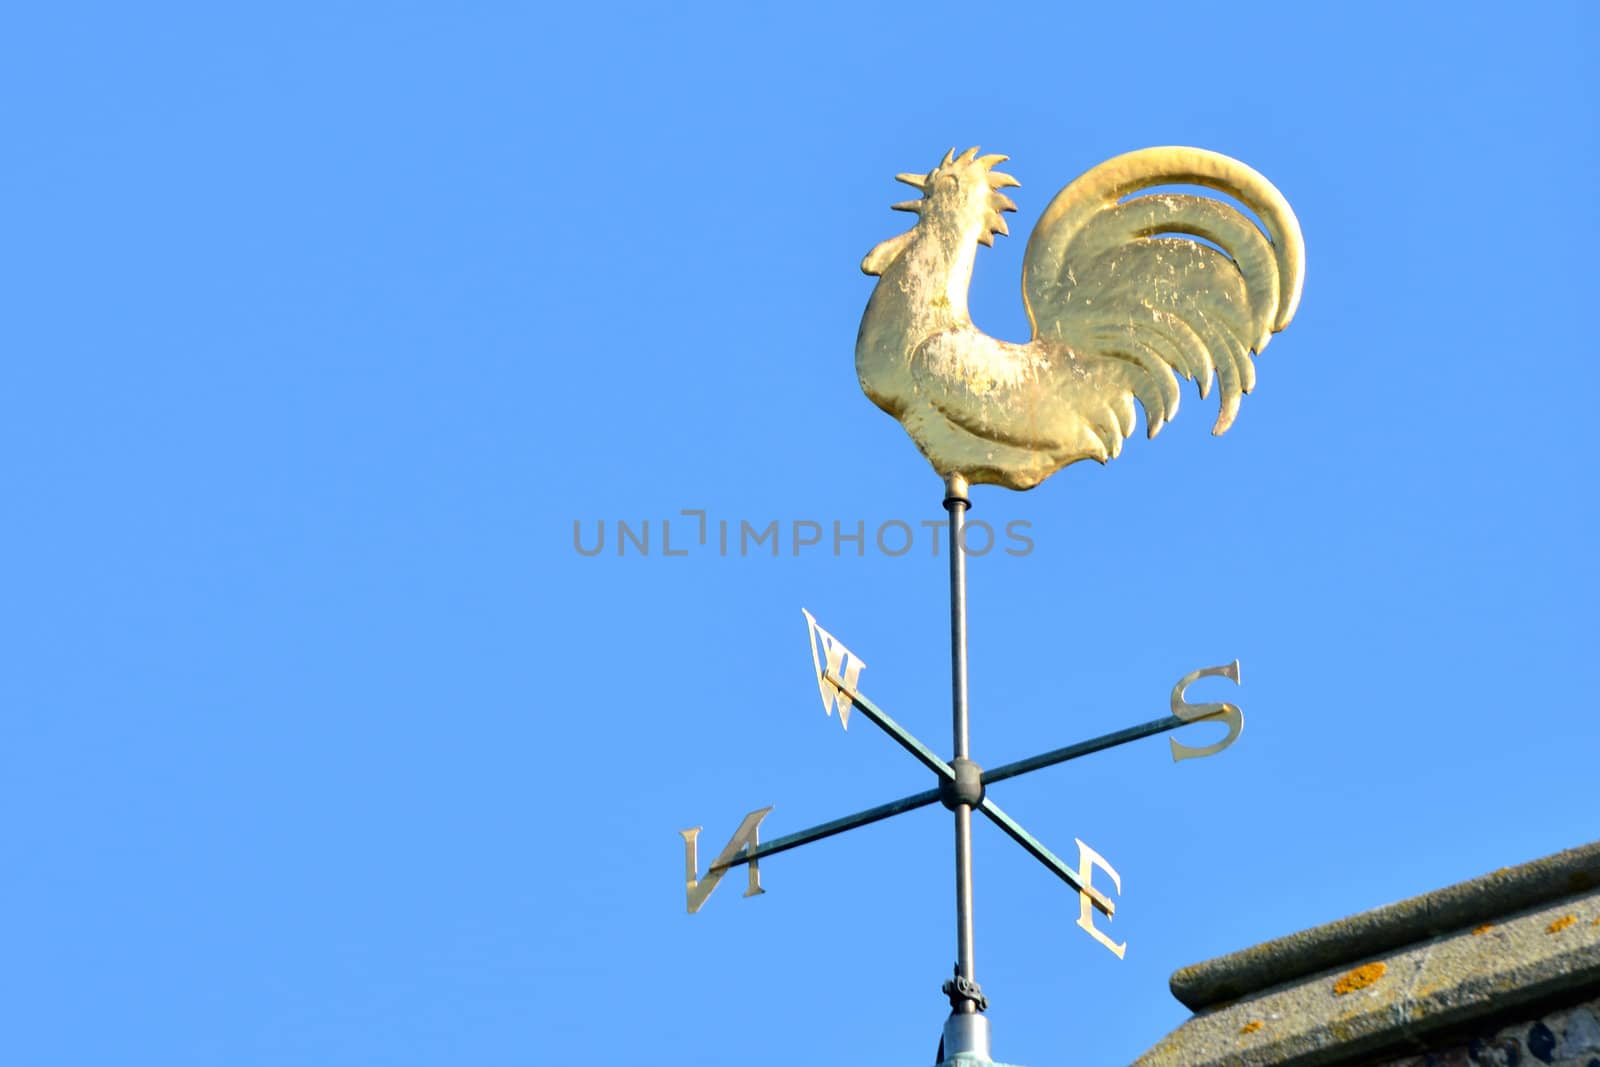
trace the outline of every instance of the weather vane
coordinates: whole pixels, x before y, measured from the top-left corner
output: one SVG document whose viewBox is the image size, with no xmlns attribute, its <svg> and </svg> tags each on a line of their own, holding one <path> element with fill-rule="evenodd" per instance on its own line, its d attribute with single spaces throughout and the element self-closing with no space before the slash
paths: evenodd
<svg viewBox="0 0 1600 1067">
<path fill-rule="evenodd" d="M 930 173 L 896 175 L 923 195 L 892 207 L 919 215 L 913 228 L 874 247 L 861 263 L 863 272 L 879 277 L 863 317 L 856 348 L 857 373 L 866 395 L 901 423 L 944 481 L 950 548 L 953 756 L 945 761 L 859 692 L 863 662 L 804 611 L 821 700 L 847 726 L 851 711 L 860 711 L 937 776 L 937 787 L 761 844 L 758 830 L 771 807 L 749 813 L 703 876 L 697 874 L 698 828 L 685 831 L 688 911 L 698 911 L 726 872 L 747 867 L 747 896 L 761 893 L 759 859 L 936 802 L 954 812 L 957 952 L 939 1058 L 971 1065 L 991 1062 L 987 1001 L 975 977 L 970 817 L 978 811 L 1080 894 L 1079 926 L 1120 958 L 1126 949 L 1093 924 L 1096 909 L 1110 919 L 1115 905 L 1091 880 L 1098 867 L 1120 894 L 1120 876 L 1102 856 L 1079 840 L 1077 865 L 1068 865 L 995 804 L 986 789 L 997 782 L 1198 721 L 1221 721 L 1228 729 L 1221 741 L 1198 748 L 1170 740 L 1174 761 L 1216 754 L 1239 738 L 1244 716 L 1234 703 L 1187 701 L 1187 687 L 1204 676 L 1239 680 L 1239 662 L 1190 671 L 1170 691 L 1171 715 L 985 771 L 970 758 L 967 669 L 965 520 L 971 483 L 1029 490 L 1073 461 L 1113 459 L 1135 427 L 1135 399 L 1143 408 L 1150 437 L 1178 412 L 1178 375 L 1196 382 L 1202 399 L 1217 382 L 1221 408 L 1212 433 L 1224 433 L 1256 380 L 1252 357 L 1293 318 L 1303 282 L 1303 244 L 1297 220 L 1281 194 L 1257 172 L 1226 156 L 1195 148 L 1161 147 L 1131 152 L 1100 164 L 1064 188 L 1049 204 L 1027 242 L 1022 293 L 1033 335 L 1024 345 L 1002 341 L 978 331 L 968 314 L 967 294 L 978 246 L 1008 232 L 1002 213 L 1017 210 L 1002 190 L 1019 182 L 993 168 L 1007 157 L 952 151 Z M 1231 196 L 1254 213 L 1258 223 L 1224 200 L 1191 193 L 1147 192 L 1169 186 L 1198 186 Z"/>
</svg>

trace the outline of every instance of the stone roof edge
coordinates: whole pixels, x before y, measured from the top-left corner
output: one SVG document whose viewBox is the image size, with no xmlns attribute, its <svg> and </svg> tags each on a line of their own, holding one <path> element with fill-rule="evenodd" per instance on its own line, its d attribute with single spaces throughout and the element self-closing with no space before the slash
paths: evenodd
<svg viewBox="0 0 1600 1067">
<path fill-rule="evenodd" d="M 1401 1062 L 1416 1067 L 1411 1056 L 1438 1052 L 1440 1062 L 1457 1062 L 1444 1053 L 1510 1023 L 1532 1023 L 1531 1017 L 1600 994 L 1600 890 L 1592 890 L 1417 942 L 1354 967 L 1350 961 L 1196 1013 L 1135 1062 L 1135 1067 L 1346 1067 Z M 1588 1062 L 1562 1057 L 1561 1063 Z"/>
<path fill-rule="evenodd" d="M 1595 842 L 1381 907 L 1178 970 L 1169 979 L 1174 997 L 1194 1012 L 1351 961 L 1378 955 L 1422 940 L 1600 886 L 1600 842 Z"/>
</svg>

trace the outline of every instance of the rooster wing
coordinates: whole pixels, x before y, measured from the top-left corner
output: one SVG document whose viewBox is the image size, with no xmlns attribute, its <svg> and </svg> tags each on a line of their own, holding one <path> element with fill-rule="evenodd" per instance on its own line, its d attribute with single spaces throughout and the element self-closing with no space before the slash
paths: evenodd
<svg viewBox="0 0 1600 1067">
<path fill-rule="evenodd" d="M 1070 398 L 1111 457 L 1134 428 L 1133 399 L 1141 402 L 1151 437 L 1177 412 L 1179 393 L 1175 373 L 1197 382 L 1201 398 L 1208 396 L 1214 374 L 1220 386 L 1220 411 L 1212 433 L 1222 434 L 1236 417 L 1242 394 L 1252 390 L 1256 378 L 1251 357 L 1290 322 L 1299 301 L 1303 276 L 1303 246 L 1298 222 L 1283 196 L 1260 174 L 1229 157 L 1196 148 L 1158 147 L 1127 153 L 1090 170 L 1056 194 L 1032 233 L 1024 257 L 1023 289 L 1034 340 L 1065 354 L 1096 386 Z M 1229 203 L 1192 193 L 1136 193 L 1171 185 L 1201 186 L 1233 196 L 1256 214 L 1268 233 Z"/>
</svg>

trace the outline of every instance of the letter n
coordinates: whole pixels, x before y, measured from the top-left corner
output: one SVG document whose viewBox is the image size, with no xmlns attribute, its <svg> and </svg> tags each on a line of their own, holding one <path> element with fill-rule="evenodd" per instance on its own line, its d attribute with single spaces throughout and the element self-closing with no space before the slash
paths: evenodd
<svg viewBox="0 0 1600 1067">
<path fill-rule="evenodd" d="M 680 831 L 686 845 L 686 869 L 687 911 L 692 914 L 698 912 L 730 867 L 732 861 L 748 847 L 753 848 L 759 844 L 758 835 L 759 825 L 773 808 L 769 806 L 746 815 L 735 834 L 708 869 L 704 877 L 697 877 L 697 839 L 703 827 Z M 758 861 L 750 860 L 746 865 L 748 869 L 748 886 L 744 896 L 748 897 L 764 893 L 760 883 Z"/>
</svg>

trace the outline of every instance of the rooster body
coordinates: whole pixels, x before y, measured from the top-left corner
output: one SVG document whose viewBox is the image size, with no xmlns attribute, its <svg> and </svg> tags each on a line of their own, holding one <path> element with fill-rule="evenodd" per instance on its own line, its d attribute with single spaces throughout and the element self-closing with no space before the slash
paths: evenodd
<svg viewBox="0 0 1600 1067">
<path fill-rule="evenodd" d="M 1179 407 L 1176 374 L 1197 382 L 1202 398 L 1219 382 L 1222 406 L 1213 433 L 1225 432 L 1255 380 L 1251 356 L 1293 317 L 1304 272 L 1299 226 L 1282 195 L 1257 173 L 1226 156 L 1191 148 L 1153 148 L 1115 158 L 1083 175 L 1056 195 L 1033 232 L 1025 256 L 1023 289 L 1033 336 L 1026 344 L 1004 342 L 977 330 L 968 313 L 967 294 L 978 246 L 1008 232 L 1001 212 L 1016 210 L 1001 190 L 1018 182 L 992 168 L 1006 157 L 951 152 L 931 173 L 897 175 L 924 195 L 893 207 L 920 215 L 914 228 L 875 247 L 863 260 L 862 271 L 879 277 L 861 324 L 856 349 L 857 372 L 866 395 L 901 422 L 940 475 L 1028 490 L 1073 461 L 1112 459 L 1135 427 L 1134 400 L 1142 404 L 1152 438 Z M 1201 185 L 1235 196 L 1263 221 L 1267 234 L 1228 203 L 1201 195 L 1162 193 L 1123 199 L 1152 186 Z"/>
</svg>

